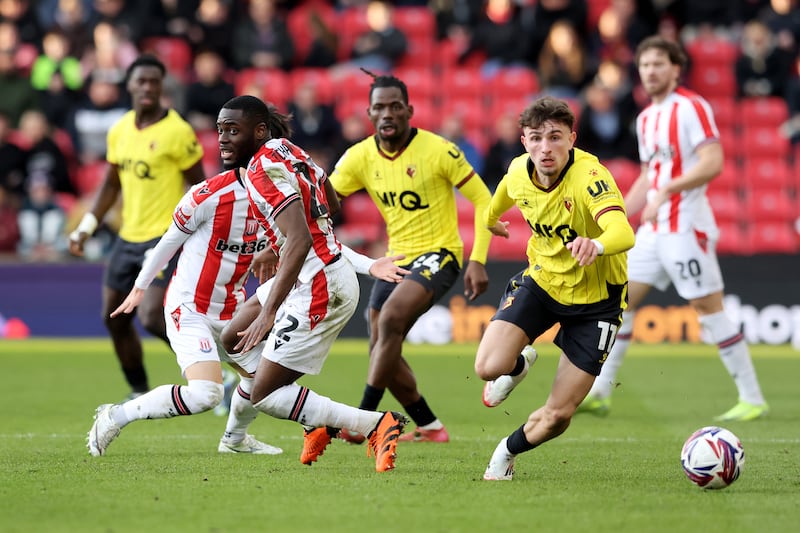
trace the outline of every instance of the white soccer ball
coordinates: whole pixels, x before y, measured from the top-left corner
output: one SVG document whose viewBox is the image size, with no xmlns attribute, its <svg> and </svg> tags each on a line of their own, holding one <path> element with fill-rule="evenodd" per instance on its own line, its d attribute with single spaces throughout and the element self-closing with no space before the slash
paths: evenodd
<svg viewBox="0 0 800 533">
<path fill-rule="evenodd" d="M 714 426 L 707 426 L 696 431 L 686 440 L 681 452 L 681 461 L 684 472 L 692 483 L 704 489 L 722 489 L 733 483 L 739 476 L 745 461 L 744 450 L 740 441 L 732 432 L 726 429 Z"/>
</svg>

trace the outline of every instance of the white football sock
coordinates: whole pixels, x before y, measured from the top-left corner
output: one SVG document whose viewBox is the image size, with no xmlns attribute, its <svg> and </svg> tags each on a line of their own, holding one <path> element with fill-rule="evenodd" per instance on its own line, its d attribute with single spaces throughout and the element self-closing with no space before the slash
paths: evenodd
<svg viewBox="0 0 800 533">
<path fill-rule="evenodd" d="M 587 396 L 593 398 L 602 399 L 610 397 L 616 384 L 617 375 L 631 342 L 635 312 L 626 311 L 622 313 L 622 323 L 617 333 L 615 342 L 606 360 L 603 364 L 600 372 Z"/>
<path fill-rule="evenodd" d="M 258 412 L 253 406 L 250 400 L 250 394 L 252 390 L 253 378 L 245 377 L 240 377 L 239 385 L 232 395 L 231 405 L 223 440 L 230 444 L 235 444 L 240 442 L 244 439 L 247 429 L 257 416 Z"/>
<path fill-rule="evenodd" d="M 128 401 L 112 409 L 111 414 L 115 422 L 122 427 L 135 420 L 169 418 L 181 415 L 188 415 L 200 413 L 214 408 L 222 399 L 224 392 L 223 385 L 212 381 L 200 380 L 190 380 L 187 386 L 173 385 L 162 385 L 138 397 Z"/>
<path fill-rule="evenodd" d="M 754 405 L 763 405 L 765 401 L 760 388 L 748 347 L 743 334 L 723 311 L 699 317 L 700 324 L 710 340 L 717 345 L 722 362 L 733 379 L 738 391 L 739 399 Z"/>
<path fill-rule="evenodd" d="M 383 417 L 383 412 L 366 411 L 334 401 L 327 397 L 321 396 L 309 389 L 294 383 L 278 389 L 256 404 L 255 408 L 277 418 L 293 420 L 305 426 L 314 427 L 329 426 L 335 428 L 345 428 L 367 435 L 376 427 L 378 422 Z"/>
</svg>

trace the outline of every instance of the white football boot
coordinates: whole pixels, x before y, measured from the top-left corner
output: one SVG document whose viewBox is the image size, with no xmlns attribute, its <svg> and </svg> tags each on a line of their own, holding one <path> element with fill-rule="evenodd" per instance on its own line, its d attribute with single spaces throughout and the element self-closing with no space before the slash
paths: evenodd
<svg viewBox="0 0 800 533">
<path fill-rule="evenodd" d="M 483 480 L 496 481 L 512 480 L 514 472 L 514 465 L 515 455 L 509 453 L 507 446 L 507 437 L 502 439 L 496 448 L 485 471 Z"/>
<path fill-rule="evenodd" d="M 535 350 L 532 346 L 528 345 L 520 352 L 525 361 L 524 367 L 521 373 L 515 376 L 503 375 L 492 381 L 488 381 L 485 385 L 483 390 L 482 399 L 485 406 L 490 407 L 496 407 L 506 399 L 517 385 L 525 378 L 530 368 L 537 359 L 537 354 Z"/>
</svg>

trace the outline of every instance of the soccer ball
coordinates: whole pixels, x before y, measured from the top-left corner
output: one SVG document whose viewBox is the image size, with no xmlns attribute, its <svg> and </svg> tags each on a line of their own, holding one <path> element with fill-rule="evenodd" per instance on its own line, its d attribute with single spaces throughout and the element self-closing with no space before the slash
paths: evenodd
<svg viewBox="0 0 800 533">
<path fill-rule="evenodd" d="M 684 443 L 681 453 L 681 461 L 684 472 L 692 483 L 704 489 L 722 489 L 733 483 L 739 476 L 745 461 L 744 450 L 740 441 L 733 433 L 726 429 L 714 426 L 708 426 L 695 431 Z"/>
</svg>

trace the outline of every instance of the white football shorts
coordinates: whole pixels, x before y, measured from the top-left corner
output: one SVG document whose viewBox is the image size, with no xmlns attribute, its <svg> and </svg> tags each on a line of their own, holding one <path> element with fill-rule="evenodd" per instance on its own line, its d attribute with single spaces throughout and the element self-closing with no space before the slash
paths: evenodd
<svg viewBox="0 0 800 533">
<path fill-rule="evenodd" d="M 167 335 L 182 373 L 185 378 L 185 370 L 193 364 L 206 361 L 229 362 L 234 362 L 221 346 L 220 335 L 228 321 L 211 319 L 206 315 L 196 311 L 193 304 L 178 304 L 171 302 L 168 293 L 165 303 L 165 315 Z M 252 374 L 257 368 L 260 358 L 259 350 L 252 350 L 247 353 L 238 355 L 235 363 Z"/>
<path fill-rule="evenodd" d="M 651 285 L 662 291 L 666 290 L 672 282 L 677 292 L 684 299 L 689 300 L 706 296 L 724 289 L 724 283 L 716 254 L 716 240 L 706 239 L 694 233 L 681 233 L 659 234 L 643 226 L 637 232 L 635 245 L 628 253 L 628 277 L 630 281 Z"/>
<path fill-rule="evenodd" d="M 308 283 L 297 283 L 277 312 L 275 324 L 266 340 L 262 356 L 287 368 L 306 374 L 318 375 L 334 342 L 354 313 L 358 305 L 360 290 L 356 273 L 349 261 L 339 260 L 327 266 Z M 257 288 L 256 294 L 262 304 L 266 299 L 272 284 L 268 282 Z"/>
</svg>

